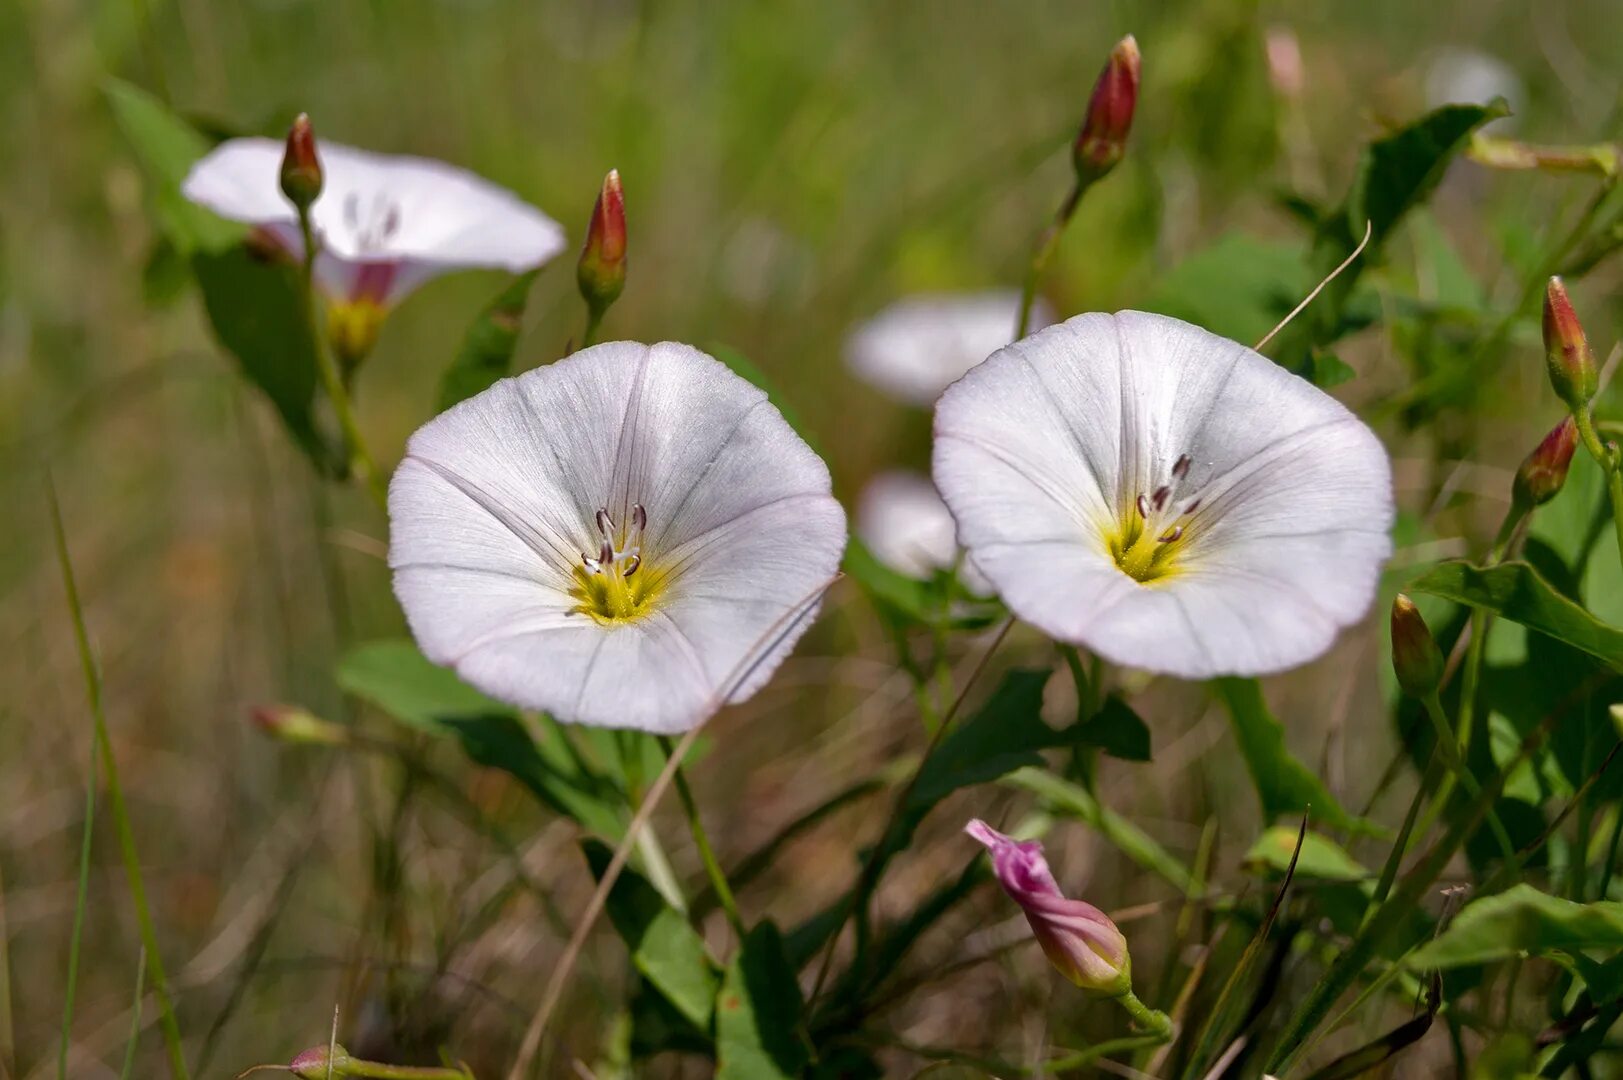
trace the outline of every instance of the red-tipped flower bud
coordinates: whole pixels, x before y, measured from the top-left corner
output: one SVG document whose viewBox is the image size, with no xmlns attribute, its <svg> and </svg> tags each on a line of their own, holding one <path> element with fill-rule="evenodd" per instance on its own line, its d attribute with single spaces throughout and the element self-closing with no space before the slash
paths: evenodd
<svg viewBox="0 0 1623 1080">
<path fill-rule="evenodd" d="M 1040 841 L 1015 841 L 977 819 L 965 826 L 965 832 L 988 848 L 996 877 L 1007 894 L 1021 907 L 1042 950 L 1058 970 L 1077 986 L 1117 998 L 1131 991 L 1130 960 L 1126 939 L 1105 913 L 1083 901 L 1064 898 L 1046 862 Z"/>
<path fill-rule="evenodd" d="M 1563 487 L 1578 443 L 1577 426 L 1570 414 L 1554 428 L 1524 460 L 1518 469 L 1513 483 L 1512 496 L 1513 505 L 1524 513 L 1553 499 Z"/>
<path fill-rule="evenodd" d="M 1115 46 L 1095 85 L 1084 122 L 1073 147 L 1073 160 L 1080 185 L 1085 187 L 1106 175 L 1123 157 L 1136 106 L 1140 74 L 1140 55 L 1134 36 L 1128 35 Z"/>
<path fill-rule="evenodd" d="M 1424 700 L 1436 692 L 1441 683 L 1444 670 L 1444 659 L 1429 629 L 1417 607 L 1406 595 L 1399 594 L 1394 601 L 1391 612 L 1390 625 L 1394 671 L 1401 689 L 1407 695 Z"/>
<path fill-rule="evenodd" d="M 1593 353 L 1560 277 L 1552 277 L 1548 284 L 1543 311 L 1543 334 L 1550 377 L 1556 393 L 1572 410 L 1584 409 L 1597 390 L 1598 371 Z"/>
<path fill-rule="evenodd" d="M 308 1049 L 297 1055 L 288 1067 L 290 1072 L 301 1080 L 324 1080 L 329 1074 L 334 1077 L 346 1077 L 350 1075 L 351 1055 L 340 1045 L 332 1047 L 331 1066 L 329 1071 L 329 1046 L 319 1045 Z"/>
<path fill-rule="evenodd" d="M 590 307 L 600 313 L 613 303 L 623 290 L 625 279 L 627 239 L 623 193 L 618 170 L 609 170 L 594 207 L 578 266 L 578 280 L 580 291 Z"/>
<path fill-rule="evenodd" d="M 281 190 L 299 210 L 307 210 L 320 194 L 323 186 L 323 175 L 311 122 L 307 114 L 301 113 L 294 121 L 288 133 L 280 175 Z"/>
<path fill-rule="evenodd" d="M 300 706 L 281 704 L 256 706 L 249 714 L 253 723 L 267 734 L 286 742 L 311 745 L 339 746 L 348 743 L 349 735 L 345 728 L 320 718 Z"/>
</svg>

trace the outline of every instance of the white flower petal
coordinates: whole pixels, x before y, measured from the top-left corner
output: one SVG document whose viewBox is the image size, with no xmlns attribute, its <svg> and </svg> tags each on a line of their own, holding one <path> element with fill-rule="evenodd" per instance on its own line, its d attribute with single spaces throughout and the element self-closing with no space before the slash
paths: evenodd
<svg viewBox="0 0 1623 1080">
<path fill-rule="evenodd" d="M 951 567 L 959 558 L 955 521 L 928 477 L 906 471 L 889 471 L 874 477 L 860 495 L 856 510 L 856 531 L 877 560 L 899 573 L 914 577 L 927 577 L 936 571 Z M 981 596 L 991 592 L 990 584 L 966 558 L 958 573 L 966 589 Z"/>
<path fill-rule="evenodd" d="M 742 701 L 763 684 L 815 614 L 815 596 L 836 571 L 845 541 L 844 513 L 832 497 L 827 469 L 758 390 L 703 353 L 677 344 L 610 343 L 498 384 L 428 423 L 414 435 L 390 488 L 391 552 L 397 595 L 424 653 L 497 698 L 586 724 L 675 733 L 700 723 L 720 693 Z M 637 573 L 665 584 L 638 618 L 607 625 L 580 611 L 574 572 L 602 541 L 595 522 L 599 507 L 623 528 L 640 503 L 647 513 Z"/>
<path fill-rule="evenodd" d="M 1020 294 L 1014 291 L 996 291 L 978 294 L 937 294 L 917 296 L 898 301 L 853 331 L 845 346 L 848 365 L 857 375 L 905 403 L 930 406 L 947 387 L 988 356 L 1011 341 L 1017 327 Z M 1039 298 L 1032 311 L 1032 327 L 1043 327 L 1053 320 L 1051 309 Z"/>
<path fill-rule="evenodd" d="M 999 351 L 944 394 L 936 412 L 935 481 L 958 523 L 958 538 L 1013 611 L 1059 639 L 1083 644 L 1116 663 L 1193 678 L 1272 672 L 1308 661 L 1327 649 L 1340 629 L 1362 617 L 1373 597 L 1381 564 L 1389 554 L 1393 512 L 1389 461 L 1374 434 L 1335 400 L 1251 350 L 1174 319 L 1134 312 L 1084 315 Z M 1143 495 L 1154 535 L 1176 536 L 1175 572 L 1143 584 L 1123 571 L 1110 545 L 1133 519 Z"/>
<path fill-rule="evenodd" d="M 562 227 L 512 193 L 463 169 L 421 157 L 383 155 L 319 140 L 317 151 L 323 167 L 323 191 L 310 212 L 324 250 L 318 270 L 325 286 L 338 296 L 351 296 L 358 265 L 370 263 L 394 268 L 382 300 L 386 307 L 432 276 L 459 268 L 500 268 L 516 273 L 539 266 L 562 250 L 565 240 Z M 269 227 L 296 256 L 303 249 L 296 228 L 297 214 L 279 190 L 282 144 L 264 137 L 228 140 L 194 165 L 182 188 L 187 197 L 232 220 Z"/>
</svg>

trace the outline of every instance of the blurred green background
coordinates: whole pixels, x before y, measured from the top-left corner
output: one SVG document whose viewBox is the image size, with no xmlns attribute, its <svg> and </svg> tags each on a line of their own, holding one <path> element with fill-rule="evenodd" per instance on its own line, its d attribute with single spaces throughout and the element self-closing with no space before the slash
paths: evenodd
<svg viewBox="0 0 1623 1080">
<path fill-rule="evenodd" d="M 631 231 L 629 285 L 607 320 L 606 336 L 735 346 L 768 376 L 828 461 L 847 506 L 868 476 L 893 464 L 928 465 L 928 416 L 892 404 L 845 371 L 841 342 L 852 324 L 909 292 L 1013 285 L 1069 180 L 1068 145 L 1105 52 L 1123 32 L 1138 35 L 1145 79 L 1127 161 L 1085 201 L 1042 291 L 1060 314 L 1158 303 L 1238 335 L 1255 326 L 1219 289 L 1271 256 L 1302 267 L 1309 238 L 1285 199 L 1339 200 L 1365 141 L 1435 104 L 1470 53 L 1493 57 L 1516 113 L 1493 131 L 1541 142 L 1598 142 L 1623 135 L 1623 4 L 1598 0 L 1532 6 L 1503 0 L 1123 3 L 543 2 L 512 0 L 8 0 L 0 15 L 0 506 L 0 941 L 0 1077 L 50 1068 L 60 1013 L 90 739 L 84 692 L 50 543 L 42 477 L 54 474 L 107 687 L 108 710 L 191 1051 L 217 1076 L 324 1041 L 334 1003 L 347 1006 L 346 1040 L 445 1042 L 494 1076 L 590 883 L 565 828 L 445 750 L 424 750 L 526 849 L 556 908 L 525 897 L 487 912 L 502 860 L 452 813 L 427 801 L 397 820 L 399 777 L 383 762 L 342 762 L 273 745 L 244 722 L 251 704 L 285 699 L 346 713 L 329 674 L 342 643 L 401 631 L 379 554 L 386 526 L 358 494 L 323 488 L 210 338 L 186 275 L 156 251 L 142 175 L 113 123 L 102 87 L 110 75 L 144 86 L 208 131 L 280 134 L 298 110 L 334 141 L 445 158 L 508 185 L 580 236 L 603 172 L 621 170 Z M 1594 189 L 1586 178 L 1495 172 L 1461 161 L 1366 279 L 1380 322 L 1337 349 L 1359 377 L 1335 390 L 1376 422 L 1396 460 L 1400 503 L 1417 521 L 1399 563 L 1437 557 L 1496 523 L 1514 464 L 1560 413 L 1545 386 L 1535 320 L 1516 318 L 1492 370 L 1459 372 L 1459 397 L 1417 403 L 1403 395 L 1426 342 L 1447 353 L 1450 325 L 1512 314 L 1525 278 Z M 720 845 L 743 851 L 860 768 L 920 745 L 882 633 L 855 591 L 841 587 L 829 615 L 766 695 L 721 720 L 696 775 Z M 1236 754 L 1197 698 L 1172 688 L 1148 711 L 1159 754 L 1151 771 L 1115 776 L 1116 807 L 1176 851 L 1193 852 L 1209 807 L 1220 805 L 1230 864 L 1255 832 Z M 358 381 L 363 427 L 386 462 L 431 409 L 439 375 L 500 274 L 436 280 L 396 311 Z M 1389 755 L 1376 635 L 1365 628 L 1329 660 L 1279 682 L 1275 702 L 1297 751 L 1357 802 Z M 109 830 L 98 832 L 72 1075 L 112 1075 L 126 1032 L 138 942 Z M 913 1028 L 974 1046 L 1036 1038 L 1048 996 L 1036 974 L 994 969 L 968 988 L 908 1003 Z M 744 899 L 750 909 L 806 914 L 851 874 L 851 832 L 809 838 Z M 611 1054 L 610 991 L 623 977 L 618 942 L 596 945 L 550 1070 Z M 518 366 L 554 360 L 581 328 L 571 248 L 542 274 L 532 295 Z M 1083 837 L 1053 850 L 1102 908 L 1166 899 L 1166 890 Z M 1604 356 L 1623 324 L 1615 257 L 1573 288 L 1593 341 Z M 892 885 L 915 894 L 963 859 L 948 821 Z M 1300 41 L 1300 87 L 1278 65 L 1285 32 Z M 1196 272 L 1166 281 L 1184 259 L 1236 234 Z M 149 1031 L 136 1075 L 157 1074 L 162 1049 Z"/>
</svg>

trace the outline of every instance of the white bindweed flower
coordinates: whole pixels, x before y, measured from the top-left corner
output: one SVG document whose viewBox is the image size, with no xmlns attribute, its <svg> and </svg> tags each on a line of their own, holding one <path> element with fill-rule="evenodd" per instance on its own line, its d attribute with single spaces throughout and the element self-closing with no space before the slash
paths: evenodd
<svg viewBox="0 0 1623 1080">
<path fill-rule="evenodd" d="M 322 191 L 310 210 L 320 247 L 315 274 L 331 305 L 335 340 L 351 337 L 363 353 L 384 313 L 413 289 L 439 274 L 466 268 L 492 268 L 520 272 L 539 266 L 564 249 L 563 228 L 511 192 L 462 169 L 432 159 L 377 154 L 322 140 L 316 145 L 323 176 Z M 222 143 L 193 166 L 182 187 L 186 197 L 231 220 L 253 225 L 296 259 L 304 254 L 297 213 L 279 187 L 284 144 L 267 138 L 237 138 Z"/>
<path fill-rule="evenodd" d="M 858 498 L 855 531 L 878 561 L 899 573 L 925 579 L 936 571 L 951 568 L 960 558 L 954 520 L 929 478 L 908 471 L 890 471 L 874 476 Z M 989 595 L 993 589 L 965 557 L 957 572 L 964 587 L 977 595 Z"/>
<path fill-rule="evenodd" d="M 429 421 L 413 435 L 388 491 L 394 589 L 423 653 L 496 698 L 571 722 L 672 734 L 700 724 L 718 693 L 743 701 L 763 684 L 810 620 L 808 603 L 835 573 L 846 541 L 844 513 L 832 496 L 829 471 L 760 391 L 710 357 L 683 344 L 603 344 L 498 384 Z M 750 674 L 739 686 L 727 685 L 743 666 Z M 769 642 L 758 665 L 748 659 Z"/>
<path fill-rule="evenodd" d="M 1497 98 L 1504 98 L 1512 114 L 1489 125 L 1501 131 L 1511 130 L 1526 101 L 1525 85 L 1513 67 L 1494 55 L 1471 48 L 1446 47 L 1436 51 L 1431 57 L 1424 72 L 1425 94 L 1428 107 L 1434 109 L 1454 103 L 1485 105 Z"/>
<path fill-rule="evenodd" d="M 1389 462 L 1375 434 L 1339 402 L 1248 348 L 1167 316 L 1124 312 L 1082 315 L 999 351 L 944 394 L 935 415 L 934 478 L 958 525 L 958 539 L 1014 612 L 1059 640 L 1080 644 L 1118 664 L 1191 678 L 1272 673 L 1322 655 L 1342 628 L 1363 617 L 1374 596 L 1394 514 Z"/>
<path fill-rule="evenodd" d="M 853 331 L 846 344 L 846 362 L 857 375 L 904 403 L 930 406 L 946 388 L 995 351 L 1011 342 L 1017 329 L 1020 298 L 1018 291 L 996 291 L 977 294 L 936 294 L 915 296 L 896 302 Z M 1053 321 L 1051 310 L 1040 298 L 1033 307 L 1031 325 L 1035 330 Z"/>
</svg>

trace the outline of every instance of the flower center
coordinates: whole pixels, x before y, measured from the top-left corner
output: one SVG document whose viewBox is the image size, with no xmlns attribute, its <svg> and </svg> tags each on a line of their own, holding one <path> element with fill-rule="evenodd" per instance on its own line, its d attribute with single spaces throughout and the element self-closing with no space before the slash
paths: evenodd
<svg viewBox="0 0 1623 1080">
<path fill-rule="evenodd" d="M 1173 465 L 1169 479 L 1151 492 L 1138 494 L 1131 510 L 1109 541 L 1110 553 L 1121 570 L 1136 581 L 1147 584 L 1175 573 L 1177 556 L 1185 543 L 1191 517 L 1199 507 L 1202 499 L 1197 495 L 1192 498 L 1182 490 L 1192 462 L 1188 454 L 1183 454 Z"/>
<path fill-rule="evenodd" d="M 400 206 L 382 192 L 373 193 L 368 204 L 363 206 L 359 193 L 351 192 L 346 197 L 343 206 L 344 221 L 354 236 L 357 247 L 364 252 L 376 252 L 384 249 L 399 229 L 401 222 Z"/>
<path fill-rule="evenodd" d="M 582 553 L 582 564 L 574 569 L 575 586 L 570 593 L 577 601 L 576 611 L 586 614 L 601 624 L 610 625 L 631 621 L 646 613 L 652 598 L 659 590 L 661 582 L 654 574 L 638 573 L 642 568 L 641 544 L 648 517 L 641 503 L 632 506 L 629 522 L 617 526 L 606 508 L 599 508 L 594 518 L 601 540 L 596 554 Z"/>
</svg>

